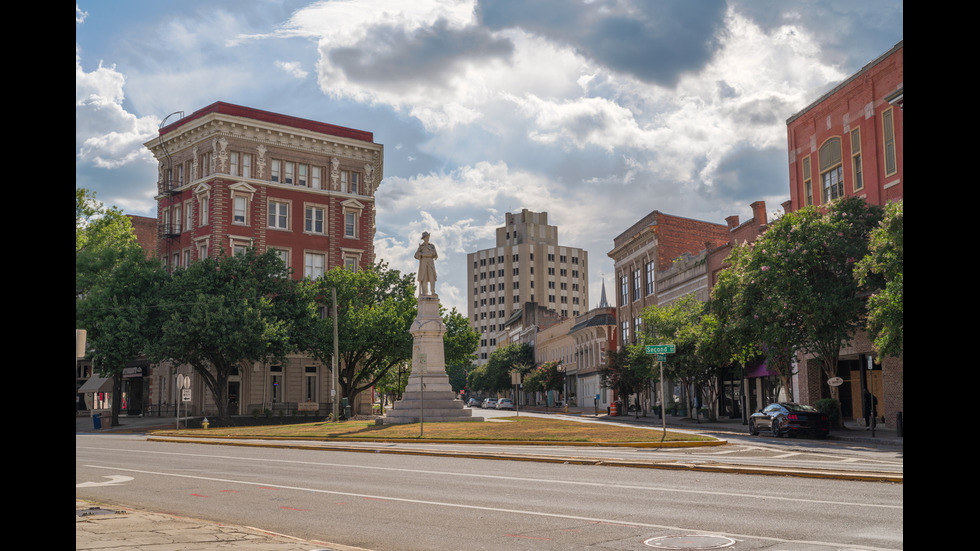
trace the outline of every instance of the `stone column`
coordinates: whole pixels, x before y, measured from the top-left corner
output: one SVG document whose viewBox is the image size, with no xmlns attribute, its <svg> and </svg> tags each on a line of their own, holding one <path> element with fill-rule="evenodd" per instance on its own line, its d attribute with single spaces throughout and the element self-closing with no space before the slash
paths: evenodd
<svg viewBox="0 0 980 551">
<path fill-rule="evenodd" d="M 482 421 L 483 417 L 472 417 L 472 410 L 465 408 L 462 400 L 456 399 L 446 372 L 443 337 L 447 331 L 439 312 L 439 300 L 437 294 L 418 296 L 418 314 L 410 330 L 414 340 L 411 371 L 403 397 L 390 408 L 384 418 L 384 424 L 399 424 L 425 422 L 466 421 Z"/>
</svg>

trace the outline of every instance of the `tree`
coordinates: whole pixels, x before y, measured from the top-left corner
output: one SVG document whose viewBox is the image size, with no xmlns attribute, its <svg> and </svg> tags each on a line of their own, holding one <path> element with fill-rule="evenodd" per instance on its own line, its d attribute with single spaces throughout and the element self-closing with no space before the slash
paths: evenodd
<svg viewBox="0 0 980 551">
<path fill-rule="evenodd" d="M 155 306 L 167 276 L 159 262 L 147 258 L 142 248 L 134 242 L 125 244 L 119 250 L 103 249 L 99 254 L 92 251 L 84 254 L 100 256 L 101 261 L 94 263 L 103 267 L 97 277 L 88 277 L 90 283 L 83 294 L 76 297 L 76 327 L 87 329 L 87 345 L 94 368 L 101 377 L 113 377 L 112 423 L 117 424 L 122 401 L 121 374 L 126 365 L 143 354 L 149 343 L 158 337 L 159 311 Z"/>
<path fill-rule="evenodd" d="M 617 394 L 617 399 L 622 399 L 624 404 L 630 395 L 642 392 L 647 386 L 652 376 L 652 369 L 650 357 L 646 355 L 642 347 L 638 344 L 607 352 L 607 362 L 598 367 L 600 383 L 604 388 L 611 389 Z"/>
<path fill-rule="evenodd" d="M 399 365 L 411 361 L 413 338 L 409 331 L 418 311 L 412 274 L 403 275 L 382 262 L 368 269 L 353 271 L 340 267 L 330 270 L 321 278 L 304 280 L 302 285 L 322 314 L 311 321 L 302 331 L 302 347 L 325 366 L 331 366 L 334 352 L 334 323 L 332 293 L 336 292 L 338 371 L 339 391 L 352 405 L 358 394 L 373 387 Z"/>
<path fill-rule="evenodd" d="M 855 197 L 845 197 L 830 203 L 825 212 L 809 207 L 787 214 L 772 224 L 763 235 L 733 258 L 733 264 L 738 262 L 738 277 L 741 288 L 740 314 L 756 333 L 757 340 L 769 358 L 780 358 L 797 347 L 821 367 L 827 380 L 835 376 L 841 347 L 850 341 L 855 331 L 861 328 L 867 302 L 854 275 L 854 264 L 867 255 L 869 234 L 882 218 L 882 209 Z M 838 399 L 838 387 L 830 387 L 831 398 Z"/>
<path fill-rule="evenodd" d="M 669 354 L 664 362 L 665 370 L 669 377 L 681 381 L 687 386 L 698 391 L 708 405 L 709 417 L 715 420 L 717 413 L 719 379 L 722 369 L 728 365 L 730 352 L 726 352 L 727 344 L 719 341 L 721 335 L 717 318 L 711 315 L 708 306 L 693 295 L 686 295 L 669 304 L 662 306 L 651 306 L 643 310 L 641 317 L 643 321 L 644 341 L 660 344 L 675 344 L 675 353 Z"/>
<path fill-rule="evenodd" d="M 524 379 L 523 385 L 524 391 L 533 393 L 538 392 L 548 392 L 555 391 L 560 392 L 564 390 L 565 380 L 565 373 L 561 366 L 561 360 L 557 361 L 548 361 L 536 367 L 530 371 Z"/>
<path fill-rule="evenodd" d="M 868 253 L 855 267 L 855 274 L 862 288 L 871 293 L 868 302 L 867 329 L 872 336 L 875 349 L 879 357 L 884 356 L 899 356 L 903 350 L 903 303 L 904 299 L 903 280 L 904 243 L 903 232 L 903 201 L 887 204 L 884 217 L 879 226 L 871 232 Z"/>
<path fill-rule="evenodd" d="M 791 385 L 795 356 L 800 347 L 798 332 L 794 326 L 779 319 L 771 319 L 759 314 L 759 305 L 768 299 L 766 293 L 772 291 L 755 279 L 758 273 L 757 258 L 753 257 L 753 244 L 746 243 L 735 245 L 727 260 L 729 267 L 722 271 L 712 291 L 710 306 L 712 315 L 716 323 L 713 339 L 717 347 L 729 349 L 729 360 L 745 365 L 764 357 L 768 369 L 776 373 L 780 381 L 780 385 L 788 397 L 792 398 Z"/>
<path fill-rule="evenodd" d="M 479 334 L 472 329 L 466 317 L 453 308 L 451 312 L 442 311 L 442 317 L 447 329 L 444 339 L 444 350 L 447 374 L 454 392 L 461 392 L 466 386 L 468 372 L 473 369 L 473 363 L 476 358 L 476 351 L 479 345 Z"/>
<path fill-rule="evenodd" d="M 103 377 L 111 377 L 113 381 L 111 413 L 113 424 L 117 424 L 121 405 L 121 374 L 124 367 L 143 353 L 147 343 L 155 337 L 155 316 L 158 311 L 153 307 L 157 292 L 166 275 L 156 261 L 147 259 L 145 251 L 138 245 L 129 218 L 116 208 L 108 208 L 95 199 L 95 195 L 84 189 L 76 188 L 76 329 L 86 329 L 88 353 L 96 372 Z"/>
<path fill-rule="evenodd" d="M 290 337 L 293 327 L 307 322 L 314 312 L 312 305 L 300 292 L 288 269 L 273 249 L 259 255 L 253 248 L 241 254 L 229 255 L 221 254 L 198 261 L 185 268 L 176 270 L 161 294 L 162 321 L 159 338 L 149 345 L 150 359 L 159 362 L 168 360 L 178 365 L 188 364 L 201 376 L 213 398 L 219 419 L 228 416 L 227 384 L 233 369 L 250 369 L 253 362 L 271 363 L 284 361 L 286 355 L 296 349 L 297 345 Z"/>
<path fill-rule="evenodd" d="M 530 372 L 534 364 L 533 351 L 527 343 L 513 343 L 508 345 L 498 348 L 491 353 L 486 364 L 480 366 L 471 373 L 468 380 L 468 387 L 492 393 L 497 393 L 508 389 L 512 386 L 510 373 L 515 371 L 522 374 Z"/>
</svg>

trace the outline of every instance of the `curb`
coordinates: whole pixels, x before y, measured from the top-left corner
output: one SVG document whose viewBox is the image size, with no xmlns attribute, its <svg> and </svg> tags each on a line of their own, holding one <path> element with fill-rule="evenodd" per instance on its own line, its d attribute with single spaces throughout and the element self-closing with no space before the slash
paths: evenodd
<svg viewBox="0 0 980 551">
<path fill-rule="evenodd" d="M 697 464 L 648 462 L 612 459 L 598 459 L 520 454 L 444 451 L 419 449 L 415 450 L 403 449 L 357 447 L 320 441 L 316 443 L 303 443 L 300 439 L 278 438 L 251 438 L 247 441 L 235 440 L 230 437 L 160 437 L 148 436 L 147 441 L 291 449 L 314 451 L 343 451 L 348 452 L 481 459 L 598 466 L 637 468 L 697 472 L 732 473 L 772 476 L 831 479 L 853 481 L 881 482 L 903 484 L 903 474 L 863 473 L 810 469 L 772 468 L 704 463 Z M 394 443 L 390 439 L 369 441 L 363 443 Z M 720 440 L 704 444 L 714 446 L 728 444 Z M 458 442 L 445 441 L 425 443 L 475 443 L 470 441 Z M 509 442 L 506 444 L 526 444 L 522 442 Z M 589 447 L 602 447 L 597 444 L 588 444 Z M 494 441 L 487 443 L 500 444 L 505 442 Z M 550 446 L 556 443 L 543 443 Z"/>
</svg>

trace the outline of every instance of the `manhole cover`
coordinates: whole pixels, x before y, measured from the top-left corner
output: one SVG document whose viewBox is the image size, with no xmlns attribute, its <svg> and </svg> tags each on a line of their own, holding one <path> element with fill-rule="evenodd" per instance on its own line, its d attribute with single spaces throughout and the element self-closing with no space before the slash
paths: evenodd
<svg viewBox="0 0 980 551">
<path fill-rule="evenodd" d="M 645 541 L 645 545 L 658 549 L 683 550 L 718 549 L 725 548 L 734 545 L 735 541 L 726 537 L 706 535 L 686 535 L 684 536 L 668 536 L 652 538 Z"/>
<path fill-rule="evenodd" d="M 116 514 L 121 511 L 108 510 L 102 509 L 98 507 L 92 507 L 87 509 L 76 509 L 76 516 L 104 515 L 111 514 Z"/>
</svg>

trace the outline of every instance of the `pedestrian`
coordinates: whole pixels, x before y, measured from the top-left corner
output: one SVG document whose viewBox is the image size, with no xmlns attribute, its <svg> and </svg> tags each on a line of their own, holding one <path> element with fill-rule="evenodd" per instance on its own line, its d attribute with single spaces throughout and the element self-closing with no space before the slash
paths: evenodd
<svg viewBox="0 0 980 551">
<path fill-rule="evenodd" d="M 862 397 L 866 430 L 870 430 L 873 419 L 876 415 L 877 398 L 872 395 L 865 387 Z"/>
</svg>

